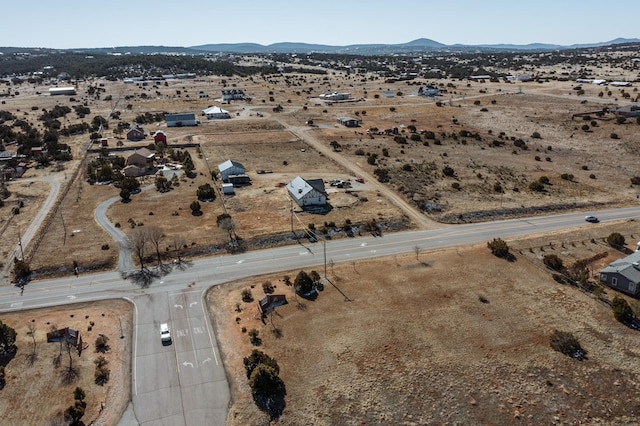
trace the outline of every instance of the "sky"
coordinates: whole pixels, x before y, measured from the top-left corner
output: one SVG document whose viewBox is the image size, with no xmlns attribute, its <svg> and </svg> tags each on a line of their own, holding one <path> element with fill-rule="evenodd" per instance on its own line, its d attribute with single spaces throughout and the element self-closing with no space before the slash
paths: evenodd
<svg viewBox="0 0 640 426">
<path fill-rule="evenodd" d="M 592 0 L 539 0 L 528 2 L 509 0 L 325 0 L 319 1 L 297 0 L 190 0 L 186 1 L 148 0 L 110 0 L 106 2 L 69 0 L 54 2 L 50 0 L 31 0 L 26 3 L 10 1 L 0 7 L 0 46 L 15 47 L 80 48 L 153 45 L 186 47 L 207 44 L 251 42 L 266 45 L 281 42 L 297 42 L 332 45 L 369 44 L 375 43 L 390 44 L 404 43 L 420 38 L 427 38 L 446 44 L 516 44 L 545 43 L 565 45 L 608 41 L 619 37 L 630 38 L 640 37 L 638 18 L 640 14 L 640 0 L 619 0 L 615 3 L 599 2 Z"/>
</svg>

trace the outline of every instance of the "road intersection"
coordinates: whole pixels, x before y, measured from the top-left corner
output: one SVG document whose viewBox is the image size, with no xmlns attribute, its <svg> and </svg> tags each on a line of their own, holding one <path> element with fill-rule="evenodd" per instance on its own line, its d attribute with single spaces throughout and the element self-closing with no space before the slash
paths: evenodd
<svg viewBox="0 0 640 426">
<path fill-rule="evenodd" d="M 116 298 L 127 298 L 135 304 L 134 347 L 132 394 L 133 411 L 136 424 L 188 425 L 193 424 L 225 424 L 229 390 L 217 343 L 207 315 L 204 297 L 206 290 L 212 286 L 257 275 L 317 267 L 323 264 L 325 247 L 327 261 L 335 263 L 352 262 L 379 257 L 412 252 L 417 248 L 422 252 L 450 247 L 486 242 L 497 237 L 505 239 L 557 231 L 583 226 L 598 226 L 584 221 L 584 213 L 569 213 L 559 215 L 534 217 L 447 227 L 430 230 L 400 232 L 377 237 L 350 238 L 305 245 L 301 244 L 196 260 L 183 270 L 177 269 L 144 288 L 125 280 L 119 272 L 106 272 L 30 283 L 22 296 L 18 287 L 0 286 L 0 312 Z M 603 223 L 618 220 L 640 218 L 640 207 L 594 211 Z M 159 323 L 170 323 L 173 337 L 172 345 L 162 346 L 159 334 Z M 132 424 L 129 418 L 120 424 Z"/>
</svg>

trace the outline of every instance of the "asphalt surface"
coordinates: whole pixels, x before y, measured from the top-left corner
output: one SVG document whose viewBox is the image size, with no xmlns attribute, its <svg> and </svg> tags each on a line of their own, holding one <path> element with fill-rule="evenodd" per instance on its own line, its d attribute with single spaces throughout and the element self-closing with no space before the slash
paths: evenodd
<svg viewBox="0 0 640 426">
<path fill-rule="evenodd" d="M 256 275 L 314 267 L 321 271 L 326 256 L 327 262 L 342 263 L 412 252 L 417 248 L 422 252 L 450 247 L 486 242 L 497 237 L 505 239 L 535 234 L 542 234 L 577 227 L 593 227 L 598 225 L 585 222 L 585 213 L 571 213 L 559 215 L 535 217 L 447 227 L 433 230 L 400 232 L 376 237 L 369 236 L 314 243 L 309 243 L 209 258 L 192 262 L 184 270 L 176 269 L 144 288 L 124 279 L 118 271 L 29 283 L 22 296 L 18 287 L 0 286 L 0 312 L 96 300 L 125 297 L 134 302 L 136 309 L 133 343 L 132 407 L 122 421 L 122 425 L 139 424 L 160 425 L 224 424 L 229 400 L 229 390 L 216 342 L 207 317 L 202 295 L 211 286 Z M 640 207 L 587 212 L 595 215 L 603 222 L 635 218 L 640 218 Z M 170 325 L 173 337 L 172 345 L 162 346 L 159 334 L 159 325 L 165 321 Z"/>
</svg>

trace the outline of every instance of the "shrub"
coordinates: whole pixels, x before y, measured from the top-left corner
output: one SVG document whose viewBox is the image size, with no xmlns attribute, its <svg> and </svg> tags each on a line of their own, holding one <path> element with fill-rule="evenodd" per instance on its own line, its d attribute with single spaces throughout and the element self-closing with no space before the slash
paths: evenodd
<svg viewBox="0 0 640 426">
<path fill-rule="evenodd" d="M 543 192 L 544 190 L 544 185 L 538 181 L 534 181 L 529 184 L 529 189 L 536 192 Z"/>
<path fill-rule="evenodd" d="M 495 184 L 494 182 L 493 188 L 494 192 L 501 193 L 503 193 L 503 189 L 500 183 L 501 182 L 496 182 Z"/>
<path fill-rule="evenodd" d="M 610 136 L 611 139 L 619 139 L 619 136 L 615 133 L 611 133 Z"/>
<path fill-rule="evenodd" d="M 640 176 L 635 176 L 631 178 L 631 183 L 634 185 L 640 185 Z"/>
<path fill-rule="evenodd" d="M 615 319 L 620 322 L 624 324 L 628 324 L 632 321 L 634 316 L 632 309 L 628 303 L 623 297 L 615 296 L 611 304 Z"/>
<path fill-rule="evenodd" d="M 254 349 L 250 356 L 244 358 L 243 361 L 248 379 L 256 368 L 261 364 L 267 365 L 274 369 L 276 373 L 279 373 L 279 367 L 277 361 L 261 351 Z"/>
<path fill-rule="evenodd" d="M 461 187 L 459 183 L 457 182 L 453 182 L 451 185 L 452 188 L 456 190 L 460 190 Z"/>
<path fill-rule="evenodd" d="M 455 172 L 453 168 L 449 166 L 445 166 L 442 171 L 445 176 L 449 177 L 453 177 L 455 174 Z"/>
<path fill-rule="evenodd" d="M 247 302 L 252 302 L 253 300 L 252 294 L 250 289 L 245 288 L 245 289 L 242 290 L 241 295 L 242 301 Z"/>
<path fill-rule="evenodd" d="M 574 177 L 574 175 L 566 173 L 562 173 L 564 174 L 561 174 L 561 179 L 571 181 L 573 181 Z"/>
<path fill-rule="evenodd" d="M 596 175 L 594 174 L 590 174 L 589 177 L 591 179 L 596 179 Z"/>
<path fill-rule="evenodd" d="M 532 133 L 531 137 L 535 139 L 540 139 L 541 137 L 540 133 L 536 131 Z"/>
<path fill-rule="evenodd" d="M 586 359 L 587 351 L 582 348 L 579 342 L 572 333 L 554 330 L 550 338 L 550 344 L 551 348 L 561 353 L 576 359 L 581 360 Z"/>
<path fill-rule="evenodd" d="M 487 243 L 487 245 L 491 252 L 494 256 L 502 258 L 506 258 L 510 256 L 508 244 L 503 240 L 499 238 L 494 238 L 493 240 Z"/>
<path fill-rule="evenodd" d="M 250 331 L 249 329 L 248 335 L 252 344 L 257 345 L 260 341 L 259 335 L 259 331 L 256 329 L 251 329 Z"/>
<path fill-rule="evenodd" d="M 546 176 L 541 176 L 538 180 L 541 184 L 546 185 L 550 184 L 550 181 L 548 177 Z"/>
<path fill-rule="evenodd" d="M 108 382 L 109 380 L 110 374 L 110 370 L 105 366 L 100 366 L 99 368 L 97 365 L 95 371 L 94 376 L 94 380 L 97 385 L 102 386 Z"/>
<path fill-rule="evenodd" d="M 273 293 L 274 289 L 274 287 L 270 281 L 266 281 L 262 284 L 263 290 L 266 293 Z"/>
<path fill-rule="evenodd" d="M 611 246 L 619 249 L 624 247 L 625 243 L 625 238 L 619 233 L 615 232 L 610 234 L 607 238 L 607 243 Z"/>
<path fill-rule="evenodd" d="M 108 345 L 109 338 L 103 334 L 99 334 L 95 341 L 95 348 L 96 352 L 103 353 L 108 352 L 110 348 L 109 343 Z"/>
<path fill-rule="evenodd" d="M 551 269 L 557 271 L 561 271 L 565 268 L 562 261 L 557 255 L 553 254 L 549 254 L 544 256 L 543 261 L 544 264 Z"/>
</svg>

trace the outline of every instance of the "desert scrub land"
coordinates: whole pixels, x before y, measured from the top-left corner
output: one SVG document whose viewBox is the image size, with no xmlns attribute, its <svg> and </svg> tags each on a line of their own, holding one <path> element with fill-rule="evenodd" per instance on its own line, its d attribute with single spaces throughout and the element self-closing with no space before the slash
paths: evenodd
<svg viewBox="0 0 640 426">
<path fill-rule="evenodd" d="M 334 265 L 328 270 L 332 284 L 325 284 L 315 301 L 296 296 L 285 282 L 285 275 L 293 281 L 298 271 L 260 277 L 212 288 L 207 296 L 232 390 L 233 404 L 229 412 L 228 425 L 269 424 L 269 416 L 255 405 L 242 361 L 256 348 L 276 360 L 285 387 L 284 406 L 275 423 L 285 425 L 310 424 L 495 424 L 633 424 L 640 413 L 638 400 L 640 356 L 638 349 L 640 333 L 616 321 L 609 305 L 602 301 L 614 298 L 615 291 L 593 292 L 556 282 L 541 260 L 540 249 L 558 254 L 567 265 L 597 255 L 591 268 L 624 255 L 600 243 L 592 244 L 589 239 L 621 229 L 634 230 L 625 237 L 638 237 L 639 226 L 631 221 L 586 232 L 569 232 L 545 238 L 508 241 L 516 258 L 511 262 L 492 256 L 485 245 Z M 552 350 L 549 340 L 555 329 L 573 334 L 587 354 L 582 362 Z M 261 321 L 256 302 L 265 295 L 264 288 L 274 287 L 273 294 L 285 294 L 288 302 Z M 254 300 L 244 303 L 241 295 L 248 289 Z M 249 335 L 256 332 L 260 343 L 251 344 Z"/>
<path fill-rule="evenodd" d="M 3 361 L 5 380 L 4 387 L 0 392 L 0 418 L 3 424 L 20 425 L 49 424 L 68 424 L 62 421 L 64 411 L 74 404 L 74 389 L 79 386 L 84 392 L 86 406 L 83 418 L 84 424 L 105 425 L 116 425 L 130 401 L 131 377 L 132 308 L 127 301 L 115 300 L 22 311 L 0 314 L 0 320 L 14 329 L 17 334 L 16 338 L 17 352 L 12 359 Z M 65 343 L 47 343 L 47 332 L 66 327 L 79 331 L 82 337 L 83 345 L 80 357 L 75 347 L 68 351 Z M 108 371 L 107 381 L 97 385 L 96 374 L 96 362 L 101 356 L 107 362 L 104 366 Z M 101 353 L 96 350 L 95 341 L 101 334 L 107 337 L 106 346 Z M 68 375 L 70 360 L 75 374 Z"/>
<path fill-rule="evenodd" d="M 101 130 L 111 154 L 125 156 L 141 146 L 157 150 L 150 137 L 138 143 L 125 140 L 123 134 L 133 123 L 141 121 L 148 134 L 160 129 L 168 133 L 169 145 L 200 144 L 199 151 L 187 147 L 196 165 L 195 178 L 181 178 L 167 195 L 150 190 L 132 196 L 130 203 L 113 205 L 108 212 L 109 218 L 130 233 L 130 224 L 161 226 L 169 242 L 178 234 L 187 242 L 186 254 L 199 255 L 223 251 L 229 237 L 217 227 L 216 218 L 227 210 L 237 227 L 237 234 L 251 246 L 260 247 L 291 242 L 291 203 L 283 186 L 297 175 L 312 178 L 352 180 L 353 188 L 337 190 L 328 187 L 331 210 L 325 215 L 296 212 L 294 229 L 303 235 L 309 227 L 333 229 L 337 238 L 347 221 L 355 224 L 376 221 L 389 231 L 439 225 L 576 210 L 634 205 L 640 192 L 637 185 L 637 121 L 618 122 L 611 113 L 595 114 L 602 109 L 631 104 L 638 97 L 635 88 L 606 89 L 586 84 L 578 91 L 574 82 L 564 77 L 564 67 L 540 67 L 540 77 L 528 83 L 479 82 L 453 77 L 405 81 L 365 72 L 356 74 L 337 71 L 314 74 L 292 73 L 245 76 L 204 76 L 191 80 L 129 84 L 92 78 L 79 84 L 77 97 L 45 97 L 46 86 L 30 85 L 6 101 L 2 108 L 41 127 L 39 116 L 46 110 L 67 107 L 73 112 L 64 115 L 65 126 L 106 123 Z M 93 214 L 97 205 L 120 193 L 117 187 L 87 184 L 86 165 L 99 154 L 87 152 L 89 134 L 60 137 L 60 141 L 70 147 L 74 160 L 63 163 L 62 192 L 64 198 L 50 213 L 38 237 L 39 245 L 26 248 L 35 275 L 71 273 L 76 263 L 82 271 L 114 268 L 118 248 L 94 221 Z M 244 164 L 254 184 L 237 190 L 235 196 L 203 204 L 204 216 L 192 217 L 189 208 L 198 186 L 211 182 L 208 171 L 229 158 Z M 167 129 L 161 118 L 165 112 L 192 112 L 199 116 L 203 108 L 221 103 L 217 96 L 222 88 L 242 88 L 250 99 L 223 105 L 233 117 L 228 120 L 202 120 L 200 126 Z M 350 102 L 326 102 L 318 95 L 335 91 L 351 93 Z M 430 98 L 416 95 L 419 87 L 429 84 L 439 87 L 442 97 Z M 359 128 L 345 128 L 335 121 L 344 116 L 361 119 Z M 48 174 L 61 165 L 56 162 L 39 171 L 33 161 L 28 173 Z M 8 224 L 13 198 L 0 211 Z M 16 221 L 3 232 L 10 237 L 19 233 Z M 141 180 L 141 186 L 153 185 L 153 176 Z M 256 174 L 257 170 L 271 170 L 270 174 Z M 423 215 L 425 220 L 417 224 L 416 215 Z M 62 257 L 56 249 L 62 245 L 65 249 Z M 200 93 L 211 94 L 211 98 L 199 98 Z M 409 206 L 395 202 L 400 196 Z M 353 182 L 362 177 L 364 185 Z"/>
</svg>

